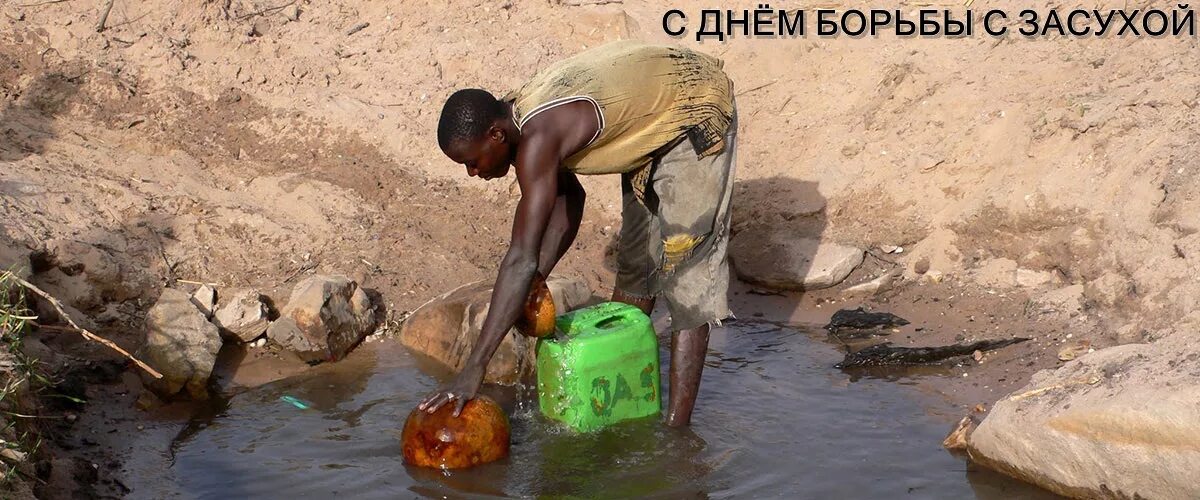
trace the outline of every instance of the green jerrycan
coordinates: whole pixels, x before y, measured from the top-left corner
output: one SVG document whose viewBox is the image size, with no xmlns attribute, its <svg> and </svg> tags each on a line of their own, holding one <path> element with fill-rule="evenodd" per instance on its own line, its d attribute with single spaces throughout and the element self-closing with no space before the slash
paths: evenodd
<svg viewBox="0 0 1200 500">
<path fill-rule="evenodd" d="M 655 415 L 661 413 L 659 363 L 657 339 L 650 318 L 636 307 L 618 302 L 607 302 L 562 315 L 556 319 L 557 333 L 539 340 L 536 350 L 537 384 L 540 410 L 546 417 L 561 422 L 579 432 L 592 431 L 620 421 Z"/>
</svg>

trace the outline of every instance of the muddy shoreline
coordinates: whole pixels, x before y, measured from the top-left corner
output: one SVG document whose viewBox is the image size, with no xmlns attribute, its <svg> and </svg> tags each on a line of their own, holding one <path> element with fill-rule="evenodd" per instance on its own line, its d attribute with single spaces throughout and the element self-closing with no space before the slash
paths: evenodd
<svg viewBox="0 0 1200 500">
<path fill-rule="evenodd" d="M 1022 315 L 1024 299 L 1014 295 L 966 291 L 949 284 L 903 284 L 874 298 L 847 298 L 835 291 L 764 295 L 761 289 L 737 282 L 733 291 L 731 307 L 740 318 L 809 325 L 814 333 L 837 309 L 863 306 L 900 315 L 912 322 L 886 335 L 887 340 L 902 345 L 940 345 L 968 339 L 999 338 L 1019 334 L 1035 340 L 989 353 L 980 361 L 967 357 L 934 366 L 872 368 L 850 372 L 850 381 L 863 377 L 901 384 L 896 390 L 913 390 L 927 413 L 944 422 L 947 433 L 964 414 L 979 417 L 998 399 L 1026 384 L 1034 371 L 1059 365 L 1055 352 L 1067 330 L 1060 322 L 1032 319 Z M 220 411 L 209 404 L 179 403 L 138 410 L 142 383 L 131 370 L 103 380 L 93 379 L 85 390 L 90 402 L 77 416 L 74 424 L 57 429 L 51 454 L 81 473 L 53 475 L 38 491 L 45 497 L 85 495 L 118 498 L 128 494 L 126 462 L 132 454 L 162 447 L 203 425 L 203 412 Z M 271 347 L 227 350 L 213 379 L 227 394 L 240 392 L 282 378 L 298 375 L 314 369 L 286 352 Z M 837 346 L 837 340 L 816 332 L 811 340 Z M 660 329 L 665 325 L 665 317 L 658 322 Z M 438 366 L 429 367 L 436 375 Z M 395 339 L 371 340 L 389 342 Z"/>
</svg>

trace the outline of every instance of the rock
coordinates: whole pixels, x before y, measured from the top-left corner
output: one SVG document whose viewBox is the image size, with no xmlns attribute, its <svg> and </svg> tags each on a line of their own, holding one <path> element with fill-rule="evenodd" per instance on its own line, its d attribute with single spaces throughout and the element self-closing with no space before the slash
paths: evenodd
<svg viewBox="0 0 1200 500">
<path fill-rule="evenodd" d="M 287 304 L 280 312 L 280 318 L 268 326 L 267 335 L 272 341 L 295 353 L 307 363 L 341 359 L 368 334 L 373 330 L 375 323 L 374 309 L 368 296 L 354 281 L 344 276 L 314 275 L 297 284 Z"/>
<path fill-rule="evenodd" d="M 1033 302 L 1039 307 L 1038 312 L 1042 314 L 1058 314 L 1066 316 L 1074 316 L 1082 312 L 1083 306 L 1084 285 L 1072 285 L 1051 291 L 1034 298 Z"/>
<path fill-rule="evenodd" d="M 1200 482 L 1195 481 L 1195 472 L 1200 470 L 1200 426 L 1196 426 L 1196 415 L 1200 414 L 1200 371 L 1195 370 L 1195 360 L 1200 357 L 1200 336 L 1194 331 L 1172 334 L 1152 344 L 1133 344 L 1099 350 L 1070 362 L 1055 370 L 1045 370 L 1034 375 L 1029 385 L 995 404 L 989 415 L 968 438 L 968 449 L 971 459 L 983 465 L 1066 496 L 1081 498 L 1200 498 Z"/>
<path fill-rule="evenodd" d="M 1058 353 L 1058 359 L 1061 361 L 1070 361 L 1075 359 L 1082 355 L 1093 351 L 1089 341 L 1081 341 L 1074 344 L 1061 348 Z"/>
<path fill-rule="evenodd" d="M 864 253 L 861 249 L 815 239 L 798 237 L 779 231 L 773 231 L 760 226 L 746 229 L 735 236 L 730 246 L 730 256 L 738 277 L 744 281 L 770 288 L 792 290 L 814 290 L 832 287 L 842 282 L 863 261 Z"/>
<path fill-rule="evenodd" d="M 988 259 L 978 268 L 974 270 L 973 275 L 976 282 L 983 286 L 998 288 L 1010 288 L 1016 285 L 1016 279 L 1017 263 L 1010 259 L 1004 258 Z"/>
<path fill-rule="evenodd" d="M 913 272 L 919 275 L 923 275 L 929 271 L 931 263 L 929 257 L 925 256 L 927 257 L 922 257 L 915 262 L 913 266 Z"/>
<path fill-rule="evenodd" d="M 222 342 L 216 326 L 210 323 L 191 301 L 188 294 L 178 289 L 164 289 L 157 302 L 151 307 L 146 316 L 147 339 L 137 356 L 164 375 L 156 380 L 142 372 L 142 376 L 148 388 L 167 401 L 183 394 L 197 400 L 208 399 L 208 383 Z"/>
<path fill-rule="evenodd" d="M 962 418 L 953 430 L 947 436 L 943 442 L 943 447 L 950 451 L 959 452 L 965 452 L 968 447 L 968 437 L 970 433 L 974 428 L 976 424 L 972 417 L 969 415 Z"/>
<path fill-rule="evenodd" d="M 492 281 L 480 281 L 465 285 L 442 295 L 421 306 L 404 321 L 400 333 L 400 342 L 411 349 L 427 356 L 456 372 L 462 369 L 477 339 L 489 307 L 492 290 Z M 532 376 L 534 368 L 534 348 L 537 341 L 511 331 L 501 342 L 488 366 L 485 378 L 486 382 L 514 385 L 524 377 Z M 594 299 L 591 291 L 583 281 L 552 276 L 547 281 L 559 315 L 586 305 Z"/>
<path fill-rule="evenodd" d="M 1146 329 L 1137 322 L 1131 322 L 1116 329 L 1115 336 L 1118 344 L 1141 343 L 1146 341 Z"/>
<path fill-rule="evenodd" d="M 1131 300 L 1134 294 L 1133 283 L 1126 277 L 1114 272 L 1107 272 L 1096 279 L 1086 284 L 1084 292 L 1088 299 L 1106 307 L 1112 307 L 1122 302 Z"/>
<path fill-rule="evenodd" d="M 890 289 L 895 278 L 899 276 L 899 272 L 892 271 L 884 274 L 870 281 L 848 287 L 842 291 L 848 295 L 873 295 Z"/>
<path fill-rule="evenodd" d="M 213 318 L 213 322 L 220 329 L 222 336 L 227 339 L 242 342 L 251 342 L 266 332 L 269 321 L 269 310 L 258 292 L 251 290 L 243 289 L 229 292 Z"/>
<path fill-rule="evenodd" d="M 206 284 L 201 286 L 191 295 L 191 300 L 207 319 L 211 319 L 217 302 L 217 294 L 215 289 Z"/>
<path fill-rule="evenodd" d="M 301 10 L 299 4 L 294 4 L 289 7 L 284 9 L 283 14 L 286 19 L 293 22 L 299 21 Z"/>
<path fill-rule="evenodd" d="M 1022 268 L 1018 268 L 1015 273 L 1015 280 L 1017 285 L 1028 288 L 1038 288 L 1057 283 L 1061 280 L 1055 273 L 1047 271 L 1038 271 Z"/>
</svg>

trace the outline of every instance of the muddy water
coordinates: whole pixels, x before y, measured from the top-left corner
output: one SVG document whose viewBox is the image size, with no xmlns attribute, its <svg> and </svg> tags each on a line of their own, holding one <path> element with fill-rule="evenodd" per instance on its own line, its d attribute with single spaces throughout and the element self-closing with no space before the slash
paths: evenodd
<svg viewBox="0 0 1200 500">
<path fill-rule="evenodd" d="M 398 435 L 407 412 L 437 381 L 418 370 L 418 361 L 399 347 L 368 343 L 347 360 L 231 396 L 198 415 L 159 453 L 143 453 L 127 461 L 128 485 L 134 498 L 328 498 L 374 498 L 518 496 L 880 498 L 902 495 L 913 498 L 1046 498 L 1044 492 L 977 470 L 943 451 L 939 445 L 952 422 L 927 411 L 932 406 L 907 385 L 909 375 L 851 376 L 830 368 L 842 355 L 812 331 L 765 322 L 741 321 L 714 332 L 698 412 L 690 429 L 672 431 L 653 421 L 631 422 L 590 435 L 575 435 L 539 418 L 528 395 L 491 391 L 510 412 L 513 431 L 512 455 L 508 460 L 465 471 L 447 473 L 409 468 L 401 462 Z M 303 410 L 280 399 L 287 395 L 312 406 Z"/>
</svg>

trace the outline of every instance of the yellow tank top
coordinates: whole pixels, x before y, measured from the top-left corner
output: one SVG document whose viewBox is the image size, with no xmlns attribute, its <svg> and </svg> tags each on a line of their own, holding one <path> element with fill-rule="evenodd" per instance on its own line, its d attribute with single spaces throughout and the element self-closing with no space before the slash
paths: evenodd
<svg viewBox="0 0 1200 500">
<path fill-rule="evenodd" d="M 585 51 L 548 67 L 503 100 L 513 102 L 513 118 L 519 128 L 539 113 L 557 105 L 583 100 L 591 102 L 598 108 L 600 131 L 585 148 L 565 160 L 563 165 L 571 172 L 588 175 L 631 172 L 647 164 L 655 151 L 685 135 L 691 140 L 700 157 L 718 153 L 724 148 L 723 137 L 732 118 L 733 98 L 732 83 L 722 70 L 723 62 L 716 58 L 680 47 L 652 45 L 634 41 L 618 41 Z"/>
</svg>

